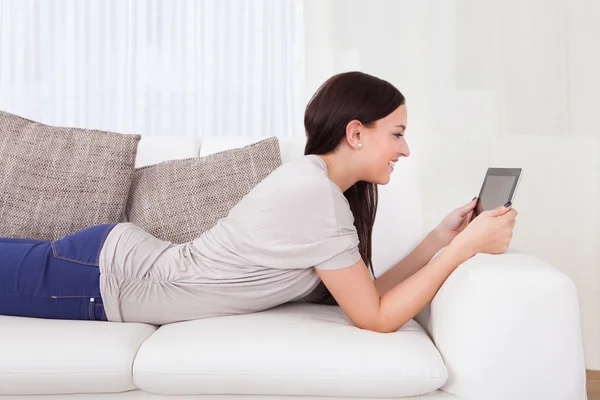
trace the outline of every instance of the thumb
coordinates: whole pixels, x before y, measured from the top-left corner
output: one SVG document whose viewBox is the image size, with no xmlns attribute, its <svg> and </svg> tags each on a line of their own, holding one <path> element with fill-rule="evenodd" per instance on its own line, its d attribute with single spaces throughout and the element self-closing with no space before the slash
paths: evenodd
<svg viewBox="0 0 600 400">
<path fill-rule="evenodd" d="M 512 204 L 510 201 L 505 204 L 504 205 L 497 208 L 489 211 L 488 214 L 489 215 L 493 217 L 497 217 L 506 214 L 511 208 Z"/>
</svg>

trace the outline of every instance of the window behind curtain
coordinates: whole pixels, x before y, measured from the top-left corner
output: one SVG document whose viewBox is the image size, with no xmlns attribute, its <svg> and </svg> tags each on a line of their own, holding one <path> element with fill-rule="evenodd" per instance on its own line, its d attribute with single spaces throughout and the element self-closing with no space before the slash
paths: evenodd
<svg viewBox="0 0 600 400">
<path fill-rule="evenodd" d="M 304 51 L 302 2 L 294 0 L 146 0 L 66 0 L 56 1 L 28 0 L 22 1 L 0 0 L 0 109 L 48 124 L 102 129 L 147 135 L 177 135 L 205 137 L 234 135 L 283 136 L 303 134 L 302 116 L 305 104 L 304 91 Z"/>
</svg>

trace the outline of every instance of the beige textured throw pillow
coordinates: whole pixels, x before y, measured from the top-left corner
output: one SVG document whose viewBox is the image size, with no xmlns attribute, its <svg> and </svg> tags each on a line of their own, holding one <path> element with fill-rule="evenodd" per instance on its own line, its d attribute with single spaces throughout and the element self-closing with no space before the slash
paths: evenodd
<svg viewBox="0 0 600 400">
<path fill-rule="evenodd" d="M 179 160 L 173 160 L 139 168 L 135 172 L 127 207 L 127 216 L 129 220 L 160 239 L 176 243 L 184 243 L 194 239 L 214 226 L 220 218 L 225 217 L 234 206 L 261 181 L 282 164 L 278 138 L 271 137 L 241 148 L 232 149 L 202 157 Z"/>
<path fill-rule="evenodd" d="M 122 134 L 96 130 L 48 126 L 0 110 L 0 237 L 53 240 L 93 225 L 118 222 L 125 210 L 127 198 L 133 175 L 135 159 L 140 135 Z"/>
</svg>

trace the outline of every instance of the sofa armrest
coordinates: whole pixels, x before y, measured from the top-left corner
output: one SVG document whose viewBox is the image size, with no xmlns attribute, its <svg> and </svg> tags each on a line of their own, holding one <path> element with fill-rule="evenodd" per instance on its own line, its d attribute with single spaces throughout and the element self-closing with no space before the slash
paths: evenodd
<svg viewBox="0 0 600 400">
<path fill-rule="evenodd" d="M 442 390 L 466 399 L 585 399 L 585 370 L 577 294 L 573 283 L 567 276 L 550 265 L 532 256 L 516 252 L 509 252 L 499 255 L 479 254 L 464 263 L 451 274 L 428 306 L 415 318 L 427 331 L 443 358 L 449 372 L 449 378 Z"/>
</svg>

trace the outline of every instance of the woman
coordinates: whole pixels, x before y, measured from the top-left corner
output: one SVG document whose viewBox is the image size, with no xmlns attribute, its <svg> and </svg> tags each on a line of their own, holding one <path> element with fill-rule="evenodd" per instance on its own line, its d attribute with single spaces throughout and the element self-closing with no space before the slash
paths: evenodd
<svg viewBox="0 0 600 400">
<path fill-rule="evenodd" d="M 15 239 L 0 239 L 0 314 L 44 318 L 107 320 L 117 322 L 143 322 L 157 325 L 186 320 L 261 311 L 288 302 L 322 302 L 329 293 L 357 327 L 378 332 L 394 332 L 415 316 L 432 298 L 444 281 L 457 266 L 479 252 L 500 253 L 506 250 L 511 239 L 517 213 L 509 205 L 484 213 L 468 224 L 476 199 L 447 216 L 409 256 L 376 280 L 371 279 L 371 235 L 377 207 L 377 185 L 387 185 L 398 157 L 408 157 L 410 152 L 404 136 L 407 124 L 407 111 L 403 95 L 388 82 L 360 72 L 349 72 L 334 76 L 325 82 L 308 104 L 305 115 L 307 140 L 304 157 L 284 164 L 262 181 L 210 230 L 191 242 L 179 244 L 159 240 L 132 223 L 97 225 L 52 242 Z M 444 247 L 444 251 L 431 262 L 433 255 Z"/>
</svg>

